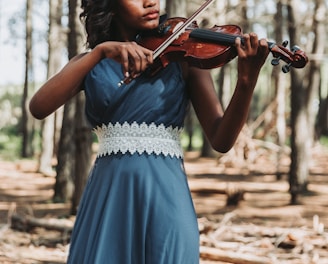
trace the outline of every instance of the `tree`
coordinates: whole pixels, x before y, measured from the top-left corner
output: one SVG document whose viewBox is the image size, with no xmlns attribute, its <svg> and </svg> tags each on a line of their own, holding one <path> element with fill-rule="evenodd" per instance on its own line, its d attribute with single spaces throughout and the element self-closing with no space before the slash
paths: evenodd
<svg viewBox="0 0 328 264">
<path fill-rule="evenodd" d="M 307 92 L 308 103 L 307 101 L 308 109 L 308 116 L 310 127 L 312 128 L 310 132 L 311 132 L 312 139 L 316 139 L 315 134 L 315 122 L 316 110 L 313 106 L 313 103 L 317 96 L 320 98 L 319 89 L 321 85 L 321 65 L 320 61 L 312 59 L 309 64 L 309 74 Z M 325 26 L 326 21 L 327 9 L 326 5 L 325 0 L 315 0 L 315 6 L 312 21 L 312 30 L 311 30 L 314 34 L 314 40 L 312 50 L 312 54 L 324 54 L 326 41 L 326 31 L 325 33 L 326 24 Z"/>
<path fill-rule="evenodd" d="M 28 109 L 29 89 L 32 82 L 33 77 L 32 46 L 32 18 L 33 0 L 26 0 L 26 34 L 25 39 L 26 37 L 25 48 L 25 75 L 23 92 L 22 103 L 22 149 L 21 153 L 22 157 L 31 157 L 33 153 L 33 148 L 32 144 L 33 140 L 33 124 L 31 116 Z"/>
<path fill-rule="evenodd" d="M 314 42 L 313 51 L 312 53 L 317 55 L 314 60 L 311 61 L 310 67 L 310 84 L 319 86 L 319 109 L 317 121 L 315 128 L 316 128 L 316 139 L 319 139 L 322 134 L 328 135 L 328 90 L 326 97 L 322 99 L 320 72 L 321 68 L 320 57 L 325 53 L 325 49 L 326 25 L 325 23 L 327 15 L 327 5 L 324 1 L 316 0 L 316 11 L 313 17 L 313 29 L 316 38 Z"/>
<path fill-rule="evenodd" d="M 319 98 L 319 108 L 317 120 L 316 125 L 316 139 L 319 139 L 322 135 L 328 136 L 328 91 L 325 98 L 322 98 L 321 93 L 321 89 L 319 92 L 320 97 Z"/>
<path fill-rule="evenodd" d="M 86 121 L 84 113 L 84 94 L 80 93 L 65 104 L 62 129 L 60 138 L 58 155 L 57 176 L 55 187 L 55 200 L 64 201 L 72 200 L 71 214 L 75 214 L 77 209 L 90 167 L 92 151 L 91 147 L 92 139 L 91 129 Z M 70 59 L 82 51 L 83 45 L 83 31 L 81 22 L 79 19 L 80 8 L 79 10 L 78 0 L 69 0 L 68 4 L 69 8 L 69 29 L 68 40 L 68 55 Z"/>
<path fill-rule="evenodd" d="M 67 202 L 72 199 L 74 190 L 73 175 L 75 175 L 75 152 L 76 146 L 74 141 L 75 127 L 75 103 L 74 99 L 72 99 L 65 104 L 64 108 L 62 126 L 60 136 L 57 156 L 56 177 L 56 181 L 54 189 L 54 201 L 59 202 Z"/>
<path fill-rule="evenodd" d="M 74 158 L 76 146 L 74 141 L 75 127 L 75 101 L 76 100 L 72 99 L 65 104 L 63 112 L 62 127 L 60 131 L 60 136 L 59 140 L 57 156 L 56 177 L 56 181 L 54 189 L 54 201 L 59 202 L 67 202 L 72 199 L 74 190 L 73 175 L 75 175 L 75 158 Z M 75 51 L 69 53 L 69 58 L 74 56 Z M 74 34 L 74 27 L 69 32 L 69 34 Z M 68 38 L 68 47 L 70 44 L 70 38 Z"/>
<path fill-rule="evenodd" d="M 72 214 L 76 214 L 78 205 L 84 188 L 91 164 L 92 150 L 92 139 L 91 128 L 86 119 L 84 110 L 85 102 L 84 92 L 77 95 L 75 102 L 75 146 L 76 144 L 75 153 L 75 164 L 74 185 L 75 187 L 72 200 L 72 208 L 71 210 Z M 80 0 L 69 0 L 69 24 L 72 32 L 69 35 L 69 54 L 70 58 L 78 53 L 82 51 L 85 41 L 84 37 L 84 32 L 79 16 L 80 10 L 78 4 Z"/>
<path fill-rule="evenodd" d="M 285 76 L 282 76 L 279 67 L 274 67 L 272 72 L 272 76 L 273 84 L 275 92 L 276 112 L 275 125 L 276 123 L 276 143 L 280 147 L 277 154 L 277 179 L 280 180 L 281 178 L 280 160 L 282 156 L 283 152 L 283 147 L 286 142 L 286 121 L 285 114 L 286 110 L 285 105 L 286 105 L 285 90 Z M 282 21 L 284 21 L 283 12 L 283 4 L 281 0 L 277 0 L 276 7 L 277 11 L 274 16 L 275 26 L 275 38 L 277 43 L 283 43 L 283 25 Z"/>
<path fill-rule="evenodd" d="M 310 81 L 307 85 L 303 77 L 305 76 L 304 70 L 296 69 L 297 70 L 291 69 L 291 131 L 291 162 L 289 174 L 289 179 L 291 198 L 291 203 L 296 204 L 300 193 L 307 191 L 309 169 L 310 151 L 313 144 L 314 132 L 314 117 L 313 108 L 314 96 L 318 93 L 314 91 L 319 87 L 310 83 Z M 289 0 L 287 5 L 289 28 L 289 33 L 292 46 L 299 42 L 300 38 L 300 31 L 299 29 L 301 17 L 298 8 L 298 1 L 293 0 Z M 314 64 L 309 72 L 314 75 Z M 318 8 L 318 0 L 316 5 Z M 317 10 L 314 12 L 316 16 Z M 310 75 L 309 78 L 313 78 Z"/>
<path fill-rule="evenodd" d="M 62 23 L 61 23 L 63 12 L 62 13 L 63 5 L 62 0 L 49 0 L 49 21 L 48 44 L 48 61 L 47 78 L 49 78 L 57 72 L 61 66 L 62 51 L 63 47 L 62 27 Z M 42 126 L 42 142 L 41 147 L 42 149 L 39 162 L 39 172 L 46 174 L 52 174 L 52 160 L 54 153 L 55 145 L 57 144 L 55 135 L 56 125 L 55 126 L 56 119 L 55 117 L 56 113 L 53 113 L 44 120 Z"/>
</svg>

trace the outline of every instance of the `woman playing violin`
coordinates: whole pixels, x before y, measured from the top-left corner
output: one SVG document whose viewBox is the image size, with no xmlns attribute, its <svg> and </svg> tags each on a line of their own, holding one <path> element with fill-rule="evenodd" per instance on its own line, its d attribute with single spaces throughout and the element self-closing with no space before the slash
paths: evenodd
<svg viewBox="0 0 328 264">
<path fill-rule="evenodd" d="M 180 146 L 179 138 L 188 106 L 191 102 L 207 137 L 214 149 L 220 152 L 227 152 L 233 145 L 246 119 L 254 89 L 262 66 L 269 52 L 267 42 L 259 39 L 255 33 L 243 35 L 244 44 L 237 37 L 235 45 L 238 55 L 238 77 L 233 97 L 224 113 L 217 97 L 209 70 L 204 70 L 189 66 L 184 62 L 173 62 L 152 76 L 142 74 L 153 61 L 153 52 L 135 43 L 136 35 L 142 31 L 154 29 L 159 26 L 159 0 L 82 0 L 83 11 L 81 16 L 85 22 L 88 45 L 91 51 L 75 57 L 56 75 L 47 81 L 36 93 L 30 103 L 30 111 L 37 119 L 43 119 L 82 90 L 86 97 L 86 115 L 99 140 L 99 149 L 96 161 L 92 169 L 79 207 L 76 221 L 72 235 L 68 263 L 159 264 L 192 264 L 199 263 L 199 235 L 196 216 L 183 165 L 183 153 Z M 131 82 L 118 86 L 119 81 L 127 77 L 133 78 Z"/>
</svg>

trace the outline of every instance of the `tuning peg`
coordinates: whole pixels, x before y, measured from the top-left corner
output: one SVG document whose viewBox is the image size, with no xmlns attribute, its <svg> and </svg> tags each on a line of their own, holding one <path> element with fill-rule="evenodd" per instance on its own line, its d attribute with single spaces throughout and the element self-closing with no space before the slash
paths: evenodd
<svg viewBox="0 0 328 264">
<path fill-rule="evenodd" d="M 290 71 L 291 63 L 284 65 L 282 68 L 283 73 L 288 73 Z"/>
<path fill-rule="evenodd" d="M 292 52 L 294 53 L 300 50 L 300 48 L 296 45 L 294 45 L 291 49 Z"/>
<path fill-rule="evenodd" d="M 279 57 L 272 59 L 271 62 L 272 65 L 275 66 L 279 65 L 279 63 L 281 58 L 279 55 Z"/>
<path fill-rule="evenodd" d="M 289 43 L 288 40 L 284 40 L 286 41 L 283 41 L 282 45 L 283 47 L 287 47 L 288 43 Z"/>
</svg>

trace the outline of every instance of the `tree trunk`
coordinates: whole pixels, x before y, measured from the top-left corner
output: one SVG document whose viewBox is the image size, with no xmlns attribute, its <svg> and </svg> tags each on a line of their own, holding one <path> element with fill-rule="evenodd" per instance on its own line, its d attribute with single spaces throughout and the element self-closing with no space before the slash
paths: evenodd
<svg viewBox="0 0 328 264">
<path fill-rule="evenodd" d="M 75 124 L 74 128 L 75 132 L 75 165 L 74 184 L 75 187 L 72 199 L 72 204 L 71 213 L 76 214 L 78 205 L 89 173 L 91 163 L 92 149 L 92 138 L 91 129 L 86 119 L 84 110 L 85 100 L 84 93 L 79 93 L 75 99 Z M 83 47 L 84 41 L 83 35 L 84 31 L 82 27 L 82 23 L 79 19 L 79 15 L 81 11 L 79 7 L 79 0 L 69 0 L 69 25 L 71 30 L 69 36 L 69 54 L 70 58 L 81 52 Z"/>
<path fill-rule="evenodd" d="M 32 48 L 32 18 L 33 0 L 26 0 L 26 36 L 25 65 L 25 76 L 23 92 L 22 101 L 22 146 L 21 155 L 25 158 L 33 156 L 33 145 L 32 147 L 33 139 L 33 120 L 30 115 L 28 110 L 29 92 L 29 87 L 33 82 L 33 71 Z"/>
<path fill-rule="evenodd" d="M 81 93 L 64 105 L 63 124 L 61 134 L 58 154 L 57 177 L 55 189 L 55 200 L 67 201 L 71 198 L 72 204 L 71 213 L 75 214 L 79 203 L 82 192 L 84 188 L 87 176 L 90 168 L 92 150 L 91 152 L 92 137 L 90 127 L 87 126 L 84 113 L 84 94 Z M 70 30 L 68 36 L 68 49 L 69 59 L 81 52 L 84 42 L 82 38 L 83 32 L 82 25 L 79 19 L 80 10 L 79 7 L 78 0 L 69 0 L 69 26 Z"/>
<path fill-rule="evenodd" d="M 291 69 L 291 131 L 292 129 L 291 138 L 291 162 L 289 175 L 289 179 L 291 198 L 291 203 L 296 205 L 299 194 L 307 190 L 309 169 L 310 153 L 313 141 L 313 124 L 311 123 L 310 114 L 313 101 L 312 91 L 307 91 L 308 87 L 304 84 L 303 80 L 305 75 L 305 69 Z M 299 23 L 296 18 L 301 19 L 299 10 L 297 9 L 298 3 L 296 0 L 289 0 L 287 7 L 288 11 L 289 33 L 292 46 L 299 42 Z"/>
<path fill-rule="evenodd" d="M 318 139 L 322 136 L 328 136 L 328 91 L 326 97 L 322 99 L 320 95 L 319 109 L 316 126 L 316 138 Z"/>
<path fill-rule="evenodd" d="M 285 92 L 285 79 L 286 81 L 285 75 L 281 75 L 281 69 L 278 67 L 273 67 L 272 77 L 274 84 L 275 93 L 276 109 L 276 121 L 275 119 L 276 127 L 276 133 L 277 131 L 276 142 L 278 146 L 280 146 L 276 159 L 277 161 L 277 180 L 281 179 L 282 174 L 280 164 L 281 166 L 281 160 L 283 153 L 283 147 L 286 143 L 286 130 L 285 107 L 286 103 Z M 283 43 L 283 23 L 280 22 L 285 20 L 283 18 L 282 0 L 278 0 L 276 5 L 277 11 L 274 17 L 275 25 L 275 36 L 277 43 Z"/>
<path fill-rule="evenodd" d="M 326 135 L 328 134 L 328 93 L 324 100 L 321 99 L 321 62 L 317 55 L 310 63 L 310 79 L 309 81 L 310 89 L 316 91 L 318 90 L 318 94 L 320 99 L 319 110 L 317 119 L 317 123 L 315 127 L 316 134 L 314 139 L 319 139 L 322 133 Z M 325 53 L 326 25 L 325 23 L 327 15 L 327 7 L 324 0 L 317 0 L 316 3 L 315 13 L 313 19 L 313 30 L 315 33 L 315 38 L 314 45 L 312 53 L 321 56 Z"/>
<path fill-rule="evenodd" d="M 244 32 L 250 32 L 250 25 L 249 20 L 247 15 L 248 11 L 248 9 L 247 0 L 240 0 L 239 6 L 241 10 L 241 19 L 240 24 L 243 31 Z"/>
<path fill-rule="evenodd" d="M 75 154 L 76 146 L 74 138 L 75 136 L 75 111 L 76 113 L 75 97 L 65 104 L 63 112 L 62 123 L 62 128 L 60 132 L 60 137 L 58 147 L 57 158 L 56 175 L 56 181 L 54 191 L 54 201 L 59 202 L 66 202 L 71 201 L 74 191 L 74 179 L 76 162 L 75 161 Z M 72 53 L 69 48 L 69 58 L 73 57 Z M 74 34 L 74 30 L 72 27 L 69 34 Z M 68 41 L 68 45 L 70 45 L 70 38 Z"/>
<path fill-rule="evenodd" d="M 229 64 L 227 64 L 220 68 L 220 70 L 217 82 L 219 87 L 218 94 L 218 98 L 224 110 L 226 109 L 232 96 L 231 89 L 232 86 L 231 81 L 231 65 Z"/>
<path fill-rule="evenodd" d="M 75 173 L 75 150 L 76 148 L 74 139 L 75 133 L 75 100 L 74 98 L 65 104 L 64 109 L 62 126 L 60 139 L 59 142 L 59 147 L 57 155 L 57 159 L 58 163 L 56 169 L 57 174 L 56 178 L 54 198 L 55 202 L 66 202 L 70 201 L 73 196 L 74 186 L 73 180 Z"/>
<path fill-rule="evenodd" d="M 309 64 L 309 75 L 308 86 L 306 90 L 307 94 L 306 93 L 308 114 L 309 123 L 311 128 L 315 128 L 315 122 L 316 110 L 313 106 L 313 103 L 319 94 L 321 82 L 321 65 L 320 61 L 316 60 L 311 60 Z M 325 25 L 326 21 L 326 4 L 324 0 L 315 0 L 315 10 L 313 15 L 313 19 L 312 30 L 315 36 L 312 50 L 312 54 L 324 54 L 326 39 Z M 311 130 L 311 134 L 313 141 L 315 138 L 315 130 Z"/>
<path fill-rule="evenodd" d="M 72 202 L 71 212 L 74 216 L 77 212 L 77 209 L 84 189 L 89 172 L 91 164 L 92 150 L 92 136 L 91 129 L 86 120 L 84 113 L 85 98 L 83 93 L 80 93 L 76 99 L 76 115 L 75 113 L 76 126 L 75 139 L 76 145 L 75 160 L 76 158 L 75 174 L 74 185 L 75 187 Z"/>
<path fill-rule="evenodd" d="M 61 54 L 63 46 L 62 35 L 62 27 L 61 23 L 62 13 L 62 0 L 49 0 L 49 22 L 48 45 L 48 64 L 47 77 L 48 79 L 56 73 L 60 69 L 61 65 Z M 55 144 L 57 143 L 55 139 L 55 123 L 56 121 L 55 116 L 55 112 L 45 119 L 43 123 L 42 136 L 42 149 L 39 162 L 39 172 L 46 174 L 52 174 L 52 159 L 54 154 Z"/>
</svg>

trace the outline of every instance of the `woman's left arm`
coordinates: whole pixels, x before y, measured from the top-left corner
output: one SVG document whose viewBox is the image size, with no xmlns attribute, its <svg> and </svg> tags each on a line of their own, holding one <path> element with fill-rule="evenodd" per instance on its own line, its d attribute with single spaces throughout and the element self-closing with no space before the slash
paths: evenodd
<svg viewBox="0 0 328 264">
<path fill-rule="evenodd" d="M 238 77 L 236 87 L 227 109 L 223 111 L 214 88 L 214 85 L 209 71 L 190 67 L 187 74 L 187 84 L 193 106 L 205 133 L 213 148 L 219 152 L 225 153 L 231 149 L 237 138 L 247 118 L 252 97 L 259 73 L 264 63 L 269 52 L 266 40 L 258 41 L 257 35 L 253 33 L 244 35 L 244 45 L 241 45 L 240 39 L 236 39 L 236 47 L 238 54 Z"/>
</svg>

